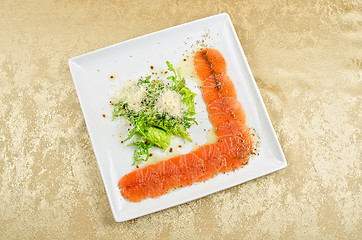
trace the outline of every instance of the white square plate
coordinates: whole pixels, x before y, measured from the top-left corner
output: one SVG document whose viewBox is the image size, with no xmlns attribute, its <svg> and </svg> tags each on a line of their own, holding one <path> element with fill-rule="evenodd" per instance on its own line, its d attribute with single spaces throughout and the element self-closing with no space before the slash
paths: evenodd
<svg viewBox="0 0 362 240">
<path fill-rule="evenodd" d="M 202 197 L 284 168 L 287 164 L 259 92 L 232 24 L 230 18 L 227 14 L 220 14 L 214 16 L 181 25 L 133 39 L 70 59 L 69 64 L 96 157 L 114 217 L 117 222 L 121 222 L 164 209 Z M 258 156 L 253 156 L 248 164 L 243 168 L 228 174 L 221 174 L 207 181 L 173 191 L 155 199 L 147 199 L 138 203 L 132 203 L 123 198 L 117 185 L 120 178 L 124 175 L 133 170 L 132 161 L 133 148 L 120 143 L 119 133 L 127 128 L 120 122 L 111 121 L 111 111 L 109 105 L 110 97 L 116 86 L 128 79 L 134 79 L 151 74 L 150 65 L 161 72 L 167 69 L 164 61 L 168 60 L 172 63 L 181 63 L 187 55 L 187 62 L 192 62 L 191 48 L 201 43 L 219 50 L 226 60 L 228 74 L 236 87 L 238 98 L 246 113 L 248 125 L 256 130 L 261 140 Z M 207 139 L 205 131 L 211 128 L 200 92 L 195 83 L 185 74 L 187 85 L 198 94 L 196 98 L 198 114 L 196 116 L 199 126 L 193 126 L 190 130 L 193 144 L 204 145 Z M 178 153 L 184 153 L 191 150 L 192 144 L 185 143 Z M 180 139 L 175 139 L 177 145 Z"/>
</svg>

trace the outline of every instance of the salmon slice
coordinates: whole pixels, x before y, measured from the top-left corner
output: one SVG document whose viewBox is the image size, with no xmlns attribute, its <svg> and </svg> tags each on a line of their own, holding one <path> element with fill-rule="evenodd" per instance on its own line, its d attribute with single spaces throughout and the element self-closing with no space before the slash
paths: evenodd
<svg viewBox="0 0 362 240">
<path fill-rule="evenodd" d="M 211 75 L 214 74 L 222 74 L 226 73 L 226 63 L 224 58 L 218 50 L 209 48 L 208 49 L 204 49 L 197 52 L 194 58 L 194 64 L 198 77 L 203 81 Z"/>
<path fill-rule="evenodd" d="M 173 161 L 177 161 L 181 157 L 179 156 L 175 157 L 166 161 L 162 162 L 144 167 L 145 168 L 138 169 L 129 173 L 120 179 L 118 186 L 122 189 L 121 194 L 127 199 L 134 202 L 138 202 L 146 198 L 151 197 L 156 197 L 160 196 L 164 194 L 169 190 L 180 185 L 179 167 L 174 164 Z"/>
<path fill-rule="evenodd" d="M 214 144 L 209 144 L 207 145 L 201 146 L 201 147 L 194 151 L 194 154 L 199 157 L 199 158 L 204 160 L 204 167 L 205 165 L 204 176 L 197 180 L 200 182 L 209 179 L 215 176 L 219 171 L 222 167 L 222 166 L 226 164 L 226 160 L 224 156 L 222 156 L 220 151 L 216 145 Z"/>
<path fill-rule="evenodd" d="M 223 123 L 217 127 L 215 128 L 215 132 L 218 138 L 219 139 L 220 139 L 233 136 L 238 136 L 244 138 L 251 139 L 250 132 L 249 128 L 243 124 L 243 123 L 238 120 L 231 120 Z"/>
<path fill-rule="evenodd" d="M 188 154 L 181 155 L 159 163 L 147 166 L 141 169 L 138 169 L 126 175 L 120 179 L 118 186 L 122 188 L 121 192 L 124 197 L 132 201 L 139 201 L 138 199 L 144 199 L 148 197 L 157 197 L 164 194 L 169 190 L 174 188 L 188 186 L 202 178 L 205 174 L 204 160 L 200 158 L 192 152 Z"/>
<path fill-rule="evenodd" d="M 154 182 L 152 181 L 142 183 L 125 187 L 121 190 L 121 194 L 127 199 L 131 201 L 136 202 L 140 201 L 149 197 L 154 197 L 152 198 L 158 197 L 165 194 L 167 191 L 164 186 L 164 182 L 162 181 L 157 182 L 157 181 Z"/>
<path fill-rule="evenodd" d="M 126 187 L 132 185 L 133 185 L 147 181 L 148 178 L 149 180 L 149 176 L 152 176 L 151 172 L 155 171 L 154 170 L 153 168 L 149 166 L 148 168 L 143 168 L 136 171 L 131 172 L 126 175 L 119 181 L 118 186 L 120 188 Z"/>
<path fill-rule="evenodd" d="M 227 159 L 226 164 L 221 167 L 220 172 L 227 172 L 235 170 L 240 168 L 247 164 L 248 160 L 253 148 L 252 140 L 242 138 L 238 136 L 232 136 L 234 137 L 229 137 L 218 141 L 216 145 L 219 149 L 222 155 Z"/>
<path fill-rule="evenodd" d="M 123 188 L 138 185 L 144 184 L 148 182 L 152 182 L 156 183 L 163 182 L 166 184 L 165 188 L 171 188 L 180 185 L 180 168 L 179 164 L 180 160 L 180 156 L 176 156 L 166 161 L 163 161 L 155 164 L 149 165 L 131 172 L 127 174 L 121 178 L 118 184 L 119 188 Z"/>
<path fill-rule="evenodd" d="M 121 193 L 125 198 L 133 202 L 137 202 L 149 197 L 157 197 L 162 195 L 173 188 L 189 186 L 195 182 L 206 180 L 215 175 L 226 161 L 221 155 L 219 149 L 214 145 L 206 145 L 193 152 L 175 157 L 159 163 L 147 166 L 141 169 L 138 169 L 124 176 L 119 182 L 119 187 L 122 188 Z"/>
<path fill-rule="evenodd" d="M 154 164 L 148 166 L 144 168 L 138 169 L 129 173 L 126 175 L 121 179 L 120 180 L 118 184 L 119 188 L 122 188 L 128 186 L 146 182 L 151 181 L 155 181 L 159 179 L 160 175 L 158 171 L 158 164 Z"/>
<path fill-rule="evenodd" d="M 160 176 L 152 167 L 148 167 L 136 172 L 141 173 L 146 171 L 147 172 L 153 172 L 153 176 L 152 174 L 147 180 L 123 187 L 121 192 L 122 194 L 125 198 L 135 202 L 142 200 L 148 197 L 153 197 L 160 196 L 166 193 L 165 186 L 164 188 L 164 183 L 159 176 Z"/>
<path fill-rule="evenodd" d="M 235 98 L 231 97 L 224 97 L 215 101 L 208 106 L 208 110 L 210 121 L 215 128 L 219 127 L 221 125 L 225 122 L 233 120 L 237 120 L 241 122 L 243 124 L 245 124 L 245 121 L 246 117 L 243 109 L 240 103 Z"/>
<path fill-rule="evenodd" d="M 198 51 L 195 56 L 194 59 L 194 64 L 197 75 L 200 79 L 202 81 L 203 81 L 207 78 L 212 75 L 212 72 L 210 66 L 208 62 L 204 57 L 205 54 L 203 52 L 205 51 Z"/>
<path fill-rule="evenodd" d="M 203 82 L 201 90 L 202 90 L 202 95 L 206 105 L 209 105 L 214 102 L 214 101 L 223 97 L 232 97 L 237 98 L 236 91 L 234 86 L 232 82 L 228 77 L 227 75 L 223 74 L 218 74 L 214 75 L 211 75 L 207 78 Z"/>
<path fill-rule="evenodd" d="M 144 187 L 140 185 L 134 185 L 132 186 L 127 186 L 121 189 L 121 193 L 124 198 L 130 201 L 135 202 L 139 202 L 142 200 L 143 200 L 148 197 L 145 193 L 144 191 Z"/>
<path fill-rule="evenodd" d="M 180 176 L 181 186 L 188 186 L 197 181 L 205 175 L 205 171 L 204 160 L 200 158 L 192 152 L 191 153 L 183 155 L 181 155 L 179 164 L 180 170 Z"/>
<path fill-rule="evenodd" d="M 130 173 L 124 176 L 119 182 L 118 186 L 122 189 L 121 193 L 128 199 L 135 197 L 132 201 L 137 201 L 138 198 L 142 200 L 143 199 L 152 196 L 154 197 L 162 195 L 166 192 L 162 178 L 160 173 L 157 169 L 158 164 L 154 164 L 156 165 L 151 165 L 146 167 Z"/>
<path fill-rule="evenodd" d="M 159 166 L 158 170 L 160 171 L 163 178 L 162 180 L 164 183 L 164 187 L 166 191 L 170 189 L 175 188 L 181 185 L 181 177 L 182 173 L 180 172 L 180 168 L 178 164 L 180 156 L 176 156 L 166 161 L 159 162 Z"/>
<path fill-rule="evenodd" d="M 180 183 L 180 178 L 181 173 L 180 164 L 180 159 L 181 155 L 167 160 L 168 161 L 163 161 L 155 164 L 149 165 L 131 172 L 125 175 L 124 177 L 120 179 L 118 186 L 121 188 L 138 184 L 151 181 L 163 181 L 166 177 L 168 181 L 167 185 L 174 186 L 178 186 Z"/>
</svg>

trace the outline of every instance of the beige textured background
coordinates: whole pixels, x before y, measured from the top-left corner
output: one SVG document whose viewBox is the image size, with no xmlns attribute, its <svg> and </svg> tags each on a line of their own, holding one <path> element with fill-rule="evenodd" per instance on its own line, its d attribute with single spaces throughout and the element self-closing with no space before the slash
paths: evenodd
<svg viewBox="0 0 362 240">
<path fill-rule="evenodd" d="M 145 1 L 8 1 L 0 0 L 0 223 L 0 239 L 160 239 L 292 239 L 360 239 L 362 233 L 361 160 L 362 32 L 362 2 L 350 0 L 342 1 L 206 1 L 184 0 L 160 1 L 152 4 Z M 288 162 L 289 166 L 281 171 L 189 203 L 123 223 L 114 222 L 67 63 L 71 57 L 155 31 L 222 12 L 229 12 Z"/>
</svg>

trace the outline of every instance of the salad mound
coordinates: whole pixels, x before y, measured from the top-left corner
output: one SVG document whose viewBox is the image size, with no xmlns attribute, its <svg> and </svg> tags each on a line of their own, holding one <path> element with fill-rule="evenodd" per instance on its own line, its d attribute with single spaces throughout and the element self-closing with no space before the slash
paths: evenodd
<svg viewBox="0 0 362 240">
<path fill-rule="evenodd" d="M 167 61 L 168 70 L 174 74 L 166 78 L 172 80 L 172 84 L 166 83 L 161 80 L 151 80 L 151 75 L 145 78 L 132 85 L 121 89 L 117 101 L 112 103 L 113 107 L 113 120 L 117 118 L 126 118 L 133 126 L 128 136 L 124 141 L 128 141 L 135 136 L 137 140 L 133 141 L 130 145 L 138 146 L 133 155 L 133 165 L 141 161 L 147 161 L 150 156 L 149 149 L 152 147 L 158 147 L 165 150 L 171 145 L 171 136 L 175 135 L 185 139 L 190 142 L 192 141 L 187 130 L 191 127 L 192 123 L 197 123 L 193 117 L 196 113 L 195 108 L 194 98 L 196 94 L 186 87 L 186 82 L 174 68 L 172 64 Z"/>
</svg>

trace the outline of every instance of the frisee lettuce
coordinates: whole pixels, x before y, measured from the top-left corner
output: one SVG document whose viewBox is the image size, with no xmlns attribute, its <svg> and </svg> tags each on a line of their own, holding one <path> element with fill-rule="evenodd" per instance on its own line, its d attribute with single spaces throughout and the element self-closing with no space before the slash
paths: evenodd
<svg viewBox="0 0 362 240">
<path fill-rule="evenodd" d="M 129 140 L 136 136 L 137 140 L 133 141 L 130 145 L 138 146 L 134 152 L 133 161 L 134 159 L 133 165 L 141 161 L 147 161 L 150 155 L 149 150 L 152 147 L 159 147 L 165 150 L 170 146 L 171 140 L 171 136 L 175 135 L 185 139 L 190 142 L 192 141 L 187 131 L 193 123 L 197 123 L 193 116 L 196 114 L 194 98 L 196 94 L 186 87 L 186 82 L 175 69 L 171 63 L 167 61 L 168 70 L 174 75 L 167 77 L 167 79 L 172 80 L 173 84 L 171 87 L 160 80 L 151 80 L 151 76 L 147 76 L 145 79 L 138 82 L 136 86 L 144 86 L 146 89 L 146 97 L 140 102 L 144 110 L 137 113 L 134 110 L 130 109 L 128 103 L 123 100 L 113 104 L 113 119 L 119 118 L 121 117 L 127 119 L 133 126 L 129 133 L 129 134 L 125 141 Z M 156 105 L 161 93 L 167 89 L 177 92 L 181 97 L 181 101 L 184 107 L 182 117 L 174 116 L 168 113 L 161 113 L 156 111 Z"/>
</svg>

